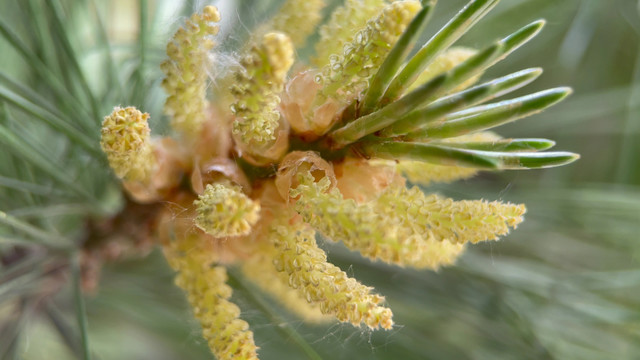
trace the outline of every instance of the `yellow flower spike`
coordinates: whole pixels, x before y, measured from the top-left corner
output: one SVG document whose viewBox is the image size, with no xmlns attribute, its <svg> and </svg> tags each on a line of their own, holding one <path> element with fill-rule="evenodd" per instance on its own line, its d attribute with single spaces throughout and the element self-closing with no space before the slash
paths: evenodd
<svg viewBox="0 0 640 360">
<path fill-rule="evenodd" d="M 148 183 L 155 163 L 155 159 L 150 139 L 150 129 L 148 125 L 149 114 L 141 112 L 134 107 L 121 108 L 116 106 L 111 114 L 104 118 L 101 131 L 101 148 L 107 156 L 110 165 L 118 177 L 127 181 Z"/>
<path fill-rule="evenodd" d="M 383 328 L 391 329 L 393 325 L 391 309 L 378 305 L 385 300 L 382 296 L 371 294 L 372 288 L 363 285 L 353 278 L 349 278 L 345 272 L 328 262 L 324 251 L 316 245 L 314 231 L 301 222 L 296 225 L 291 224 L 274 226 L 272 233 L 272 240 L 278 252 L 276 256 L 275 263 L 277 270 L 288 274 L 290 286 L 301 291 L 309 302 L 318 304 L 323 313 L 332 315 L 342 322 L 348 322 L 358 327 L 363 323 L 371 329 Z"/>
<path fill-rule="evenodd" d="M 315 44 L 316 56 L 312 61 L 317 68 L 322 68 L 328 64 L 332 54 L 342 54 L 344 44 L 352 41 L 356 32 L 360 29 L 364 28 L 368 21 L 376 15 L 386 4 L 386 0 L 346 0 L 345 4 L 334 10 L 328 22 L 319 28 L 320 40 Z"/>
<path fill-rule="evenodd" d="M 259 220 L 260 204 L 246 196 L 242 191 L 241 187 L 236 185 L 216 183 L 207 185 L 205 190 L 194 203 L 197 208 L 197 214 L 195 218 L 195 222 L 196 226 L 215 237 L 240 236 L 249 234 L 253 225 Z"/>
<path fill-rule="evenodd" d="M 441 74 L 452 69 L 477 53 L 477 50 L 463 47 L 452 47 L 435 58 L 433 62 L 421 73 L 414 83 L 410 86 L 408 91 L 413 90 L 432 79 Z M 480 78 L 482 74 L 480 74 L 469 79 L 451 91 L 452 93 L 463 90 L 473 85 Z"/>
<path fill-rule="evenodd" d="M 212 49 L 215 43 L 209 38 L 217 34 L 219 27 L 212 24 L 220 21 L 220 16 L 216 7 L 206 6 L 201 14 L 193 14 L 184 27 L 179 29 L 167 45 L 166 51 L 169 58 L 161 64 L 161 70 L 166 74 L 162 84 L 168 96 L 164 109 L 165 113 L 171 117 L 171 125 L 174 130 L 190 139 L 196 138 L 205 120 L 205 110 L 208 104 L 206 99 L 207 69 L 210 63 L 208 51 Z"/>
<path fill-rule="evenodd" d="M 241 60 L 242 70 L 237 73 L 237 83 L 231 89 L 236 101 L 231 108 L 236 117 L 233 126 L 233 133 L 244 151 L 259 155 L 272 146 L 277 140 L 277 131 L 282 125 L 280 113 L 278 107 L 280 100 L 279 94 L 282 92 L 287 73 L 294 61 L 294 50 L 290 39 L 282 33 L 268 33 L 263 38 L 261 44 L 250 49 L 247 55 Z"/>
<path fill-rule="evenodd" d="M 402 208 L 385 197 L 361 204 L 352 199 L 345 199 L 337 189 L 330 190 L 330 182 L 326 177 L 317 181 L 308 173 L 298 174 L 299 186 L 291 191 L 291 198 L 298 197 L 294 207 L 304 220 L 329 239 L 343 242 L 348 248 L 358 251 L 364 256 L 397 265 L 436 269 L 443 265 L 451 264 L 464 249 L 463 244 L 453 244 L 436 240 L 432 234 L 424 231 L 417 232 L 419 225 L 410 221 L 404 216 Z M 396 201 L 401 203 L 405 200 L 400 197 Z M 404 188 L 395 184 L 392 188 Z"/>
<path fill-rule="evenodd" d="M 421 9 L 420 1 L 398 1 L 384 7 L 376 17 L 368 22 L 366 26 L 356 34 L 351 42 L 345 44 L 341 55 L 332 55 L 329 62 L 316 77 L 316 81 L 322 84 L 321 95 L 316 101 L 320 104 L 324 102 L 322 97 L 332 97 L 347 103 L 368 86 L 368 80 L 378 69 L 393 46 L 417 12 Z"/>
<path fill-rule="evenodd" d="M 169 263 L 178 273 L 176 277 L 176 284 L 186 292 L 187 298 L 194 311 L 194 315 L 199 321 L 202 327 L 202 333 L 212 352 L 218 360 L 229 359 L 257 359 L 257 347 L 254 342 L 252 332 L 248 330 L 249 326 L 244 320 L 239 319 L 240 309 L 228 300 L 232 294 L 232 289 L 226 284 L 227 276 L 225 268 L 220 266 L 211 267 L 208 261 L 203 261 L 203 257 L 191 257 L 187 254 L 175 251 L 172 246 L 165 246 L 165 255 Z"/>
<path fill-rule="evenodd" d="M 219 237 L 214 237 L 194 227 L 194 218 L 198 215 L 194 200 L 198 198 L 193 194 L 181 192 L 167 199 L 167 203 L 159 213 L 157 219 L 157 224 L 154 238 L 164 247 L 165 252 L 170 251 L 182 256 L 172 256 L 171 258 L 183 259 L 187 255 L 191 261 L 208 264 L 214 263 L 222 265 L 234 264 L 247 255 L 247 246 L 239 238 Z"/>
<path fill-rule="evenodd" d="M 297 47 L 303 46 L 309 35 L 311 35 L 322 18 L 321 10 L 326 5 L 324 0 L 307 0 L 303 1 L 297 0 L 287 0 L 282 6 L 277 14 L 274 16 L 266 27 L 272 31 L 284 33 L 290 37 L 293 44 Z"/>
<path fill-rule="evenodd" d="M 273 263 L 276 253 L 272 245 L 270 244 L 259 249 L 256 254 L 245 261 L 242 265 L 242 270 L 243 274 L 263 291 L 269 294 L 283 305 L 284 308 L 290 311 L 306 322 L 311 323 L 324 323 L 332 321 L 333 317 L 323 314 L 317 304 L 309 303 L 301 293 L 295 289 L 291 288 L 288 283 L 288 275 L 277 271 Z"/>
<path fill-rule="evenodd" d="M 427 238 L 433 237 L 440 242 L 445 240 L 455 243 L 476 243 L 481 241 L 496 240 L 501 236 L 509 233 L 509 227 L 514 228 L 523 221 L 523 216 L 526 211 L 525 205 L 504 204 L 500 202 L 472 201 L 467 200 L 457 201 L 432 194 L 426 196 L 417 186 L 410 189 L 402 187 L 389 187 L 378 199 L 378 212 L 394 214 L 401 214 L 405 222 L 412 225 L 415 232 Z"/>
</svg>

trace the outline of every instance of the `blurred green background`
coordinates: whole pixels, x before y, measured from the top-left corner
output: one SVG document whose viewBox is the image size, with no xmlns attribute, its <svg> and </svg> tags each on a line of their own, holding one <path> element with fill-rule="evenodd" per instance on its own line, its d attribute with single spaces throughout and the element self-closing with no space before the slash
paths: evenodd
<svg viewBox="0 0 640 360">
<path fill-rule="evenodd" d="M 262 359 L 306 359 L 311 352 L 328 359 L 640 359 L 640 3 L 630 0 L 504 0 L 459 43 L 478 48 L 536 19 L 545 18 L 548 26 L 535 40 L 489 71 L 487 78 L 538 65 L 546 73 L 521 94 L 566 84 L 576 91 L 571 98 L 548 111 L 499 129 L 501 136 L 542 137 L 557 140 L 557 148 L 582 154 L 582 160 L 569 166 L 547 170 L 483 174 L 471 180 L 428 188 L 458 199 L 485 199 L 527 203 L 526 222 L 504 240 L 471 247 L 455 266 L 435 272 L 407 270 L 368 262 L 336 245 L 325 245 L 331 260 L 386 297 L 398 325 L 392 331 L 373 333 L 346 325 L 313 326 L 302 323 L 245 282 L 234 277 L 235 299 L 254 331 Z M 164 59 L 164 44 L 186 16 L 206 3 L 172 1 L 28 0 L 0 1 L 0 209 L 10 216 L 0 218 L 0 359 L 75 359 L 82 353 L 76 317 L 78 298 L 73 296 L 77 271 L 67 249 L 51 249 L 50 242 L 73 244 L 82 238 L 84 219 L 112 213 L 119 205 L 118 186 L 101 156 L 87 156 L 97 148 L 99 121 L 116 105 L 135 105 L 152 115 L 154 131 L 164 129 L 159 64 Z M 97 294 L 86 297 L 89 345 L 95 359 L 212 359 L 186 302 L 158 250 L 145 257 L 106 265 Z M 231 56 L 252 28 L 275 11 L 281 1 L 216 1 L 224 18 L 219 49 Z M 465 4 L 464 0 L 440 0 L 425 39 Z M 64 127 L 67 122 L 75 123 L 90 143 L 82 149 L 82 137 Z M 308 56 L 311 45 L 298 54 Z M 332 1 L 325 13 L 339 2 Z"/>
</svg>

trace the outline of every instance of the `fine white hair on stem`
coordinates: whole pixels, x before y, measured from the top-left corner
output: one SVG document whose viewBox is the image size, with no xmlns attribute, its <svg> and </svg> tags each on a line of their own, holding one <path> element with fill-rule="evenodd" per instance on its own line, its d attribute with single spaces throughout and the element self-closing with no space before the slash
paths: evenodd
<svg viewBox="0 0 640 360">
<path fill-rule="evenodd" d="M 209 54 L 210 66 L 206 70 L 213 87 L 216 87 L 219 80 L 241 68 L 239 60 L 239 54 L 236 52 L 213 51 Z"/>
</svg>

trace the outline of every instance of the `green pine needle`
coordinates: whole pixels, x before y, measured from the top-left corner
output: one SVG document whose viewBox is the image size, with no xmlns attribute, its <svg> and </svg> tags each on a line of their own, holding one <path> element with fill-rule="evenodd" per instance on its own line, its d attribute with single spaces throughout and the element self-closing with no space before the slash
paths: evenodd
<svg viewBox="0 0 640 360">
<path fill-rule="evenodd" d="M 486 170 L 514 170 L 548 168 L 566 165 L 580 159 L 579 155 L 567 152 L 511 152 L 491 151 L 450 147 L 443 144 L 438 145 L 421 143 L 393 142 L 381 142 L 377 143 L 363 144 L 360 149 L 366 156 L 385 159 L 412 160 L 426 162 L 441 165 L 468 167 Z"/>
<path fill-rule="evenodd" d="M 561 101 L 572 93 L 572 89 L 564 87 L 544 91 L 482 107 L 478 109 L 470 109 L 465 112 L 455 113 L 451 115 L 451 119 L 440 124 L 428 125 L 421 130 L 407 134 L 405 139 L 412 141 L 420 139 L 437 139 L 454 137 L 478 131 L 486 130 L 536 114 L 553 105 Z"/>
<path fill-rule="evenodd" d="M 414 83 L 417 78 L 439 54 L 443 52 L 447 49 L 457 40 L 468 31 L 485 15 L 498 3 L 498 0 L 473 0 L 455 16 L 414 55 L 395 78 L 383 96 L 383 104 L 395 99 L 402 94 Z"/>
</svg>

